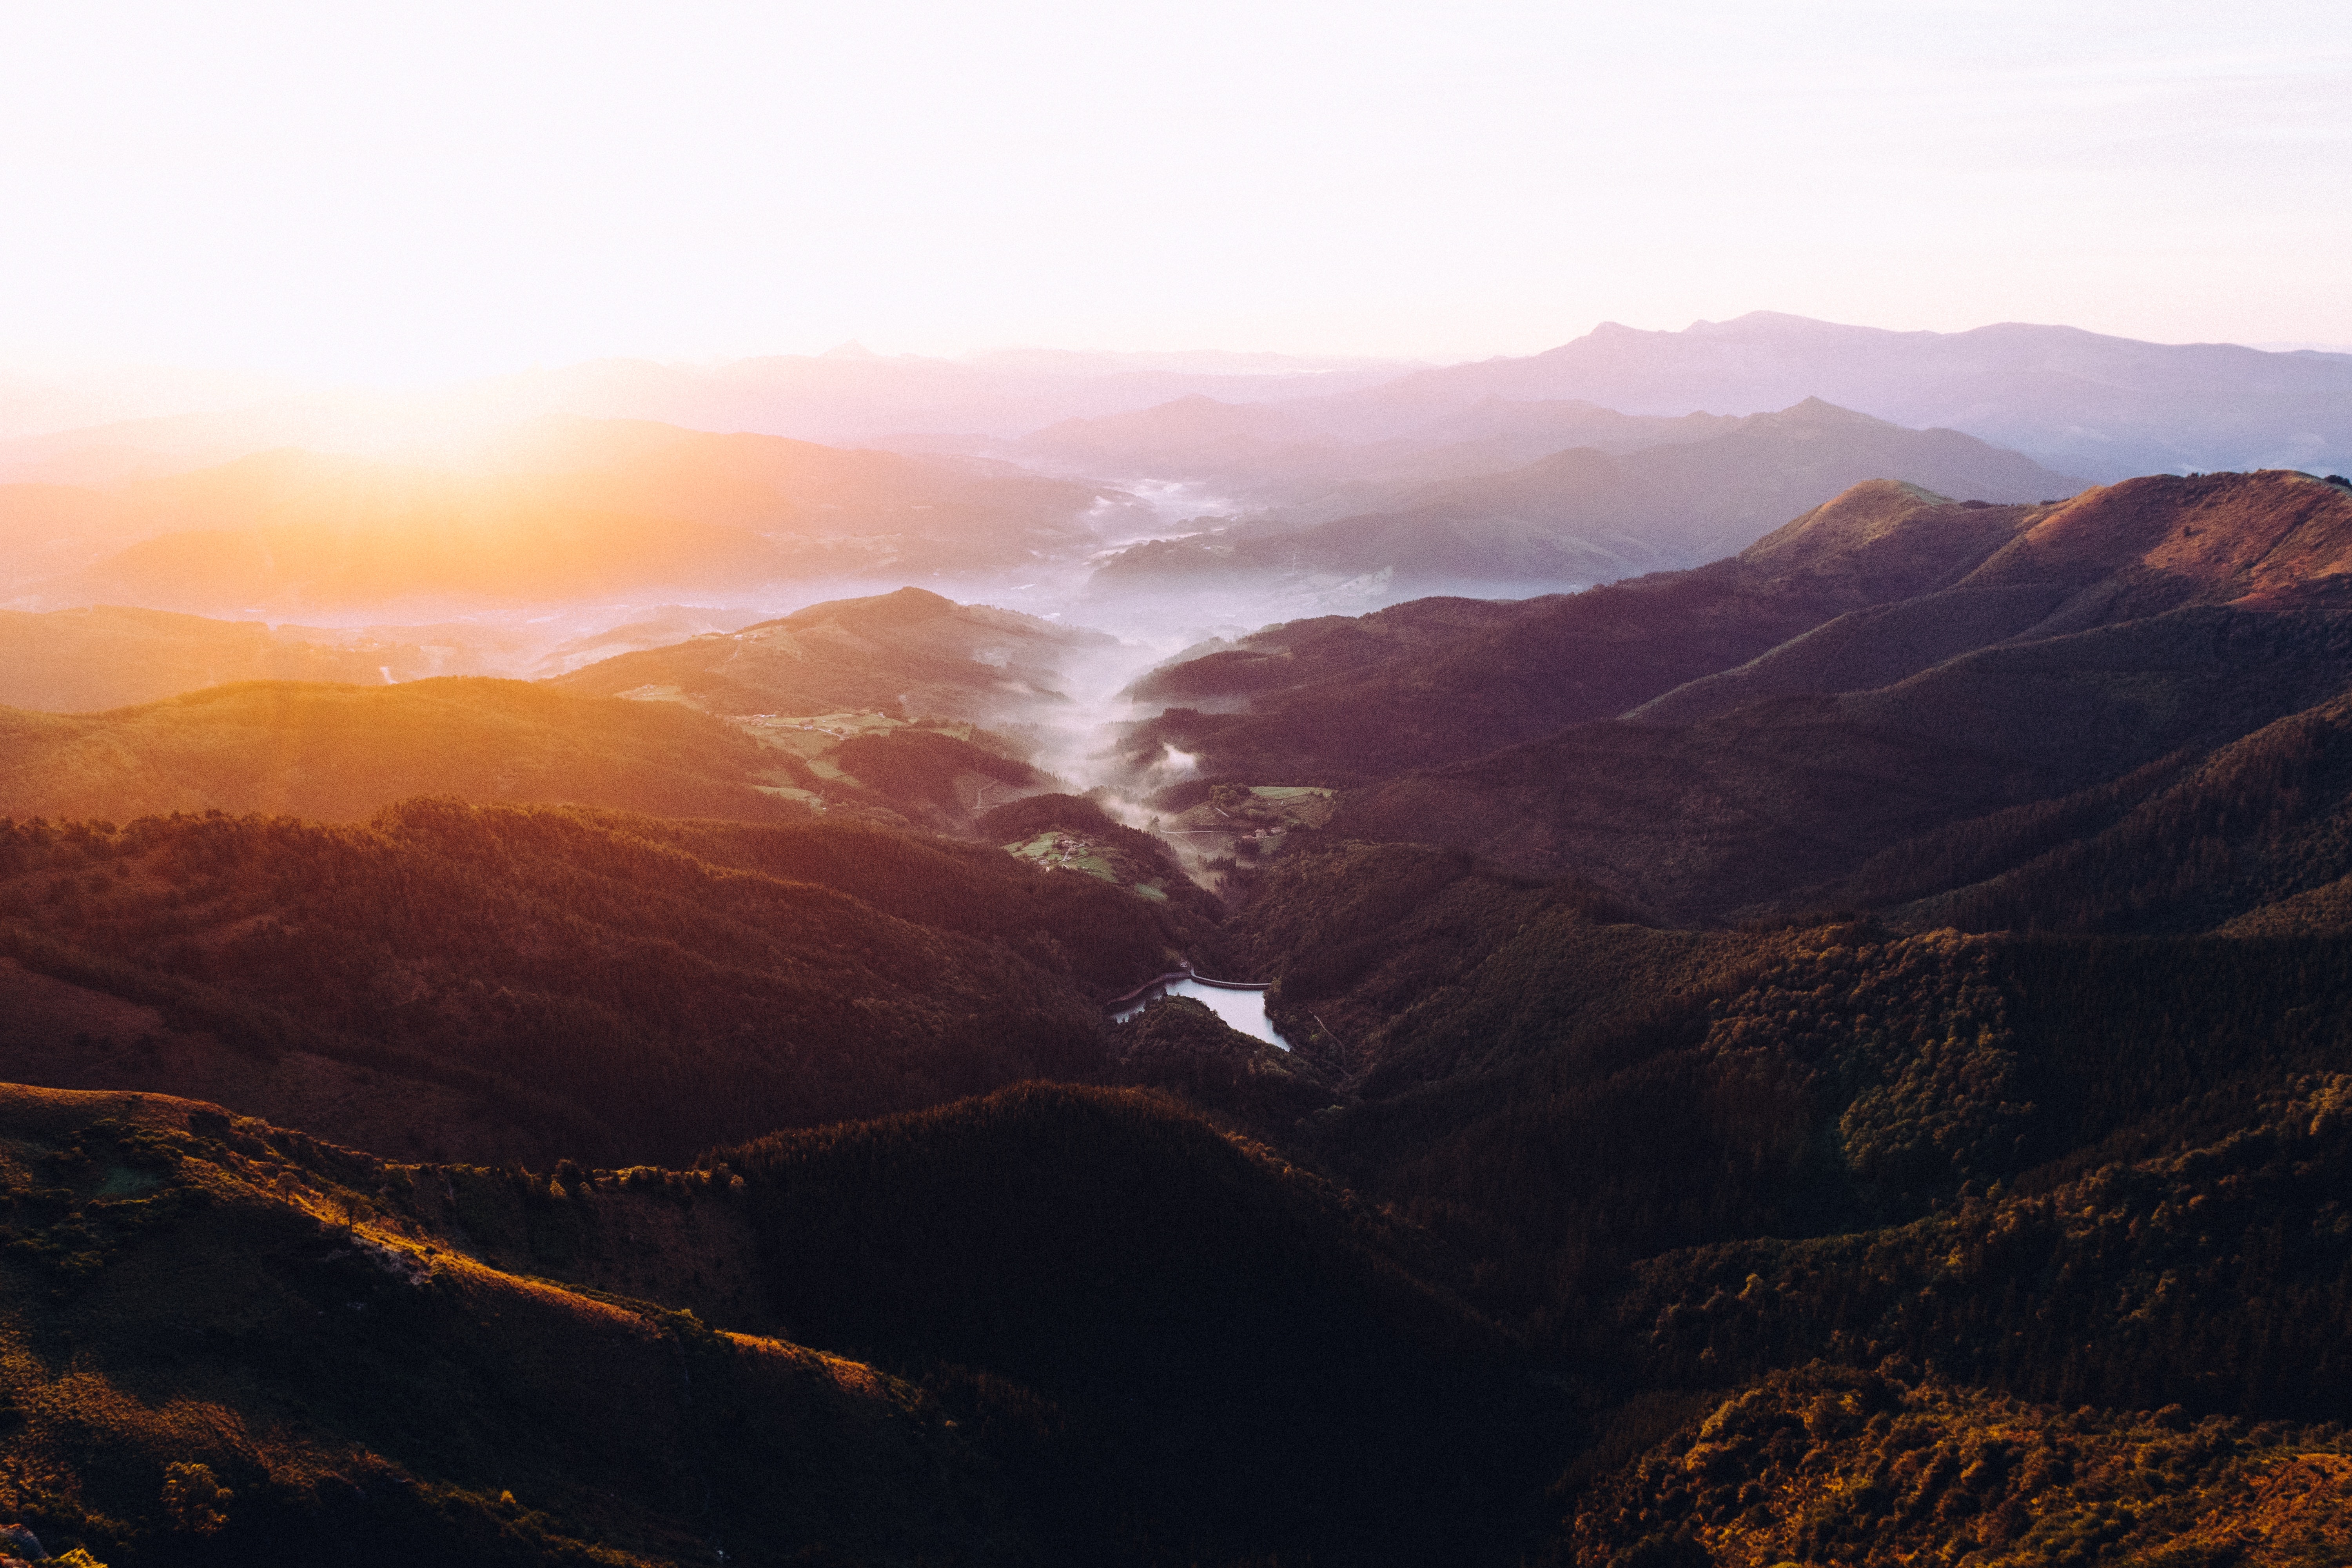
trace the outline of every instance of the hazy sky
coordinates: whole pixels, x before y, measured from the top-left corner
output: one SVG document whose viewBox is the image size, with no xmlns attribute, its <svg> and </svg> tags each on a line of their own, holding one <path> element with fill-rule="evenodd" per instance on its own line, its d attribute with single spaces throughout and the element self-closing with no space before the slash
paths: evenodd
<svg viewBox="0 0 2352 1568">
<path fill-rule="evenodd" d="M 336 378 L 427 378 L 618 353 L 693 358 L 820 349 L 854 335 L 883 352 L 947 353 L 1004 343 L 1470 356 L 1540 350 L 1609 319 L 1655 328 L 1769 309 L 1890 327 L 1954 330 L 2001 320 L 2053 321 L 2158 340 L 2352 342 L 2352 5 L 2333 3 L 1637 4 L 38 4 L 0 0 L 0 356 L 73 354 L 247 366 Z"/>
</svg>

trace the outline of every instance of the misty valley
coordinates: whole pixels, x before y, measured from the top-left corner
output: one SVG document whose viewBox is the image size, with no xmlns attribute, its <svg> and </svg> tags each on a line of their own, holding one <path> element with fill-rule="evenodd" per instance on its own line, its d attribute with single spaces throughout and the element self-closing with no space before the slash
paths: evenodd
<svg viewBox="0 0 2352 1568">
<path fill-rule="evenodd" d="M 1433 367 L 1238 356 L 785 356 L 698 369 L 616 360 L 401 399 L 317 395 L 0 437 L 0 1558 L 142 1568 L 280 1564 L 1667 1568 L 2295 1568 L 2352 1561 L 2352 355 L 2139 343 L 2054 327 L 1895 334 L 1764 313 L 1669 334 L 1609 326 L 1544 353 Z"/>
</svg>

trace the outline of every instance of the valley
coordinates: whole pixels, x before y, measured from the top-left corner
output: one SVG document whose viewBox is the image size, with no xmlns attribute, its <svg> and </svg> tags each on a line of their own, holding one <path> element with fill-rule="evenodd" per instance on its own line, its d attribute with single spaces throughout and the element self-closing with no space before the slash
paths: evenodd
<svg viewBox="0 0 2352 1568">
<path fill-rule="evenodd" d="M 47 479 L 0 487 L 0 1510 L 112 1568 L 246 1563 L 2232 1568 L 2337 1562 L 2352 1542 L 2352 485 L 2271 465 L 2195 473 L 2116 470 L 2025 401 L 2000 404 L 2014 447 L 1878 412 L 1944 407 L 1902 357 L 1931 351 L 1966 370 L 2007 340 L 1871 341 L 1845 368 L 1855 406 L 1781 395 L 1822 324 L 1748 320 L 1662 335 L 1606 329 L 1550 354 L 1437 369 L 1286 371 L 1278 386 L 1172 370 L 1084 399 L 1058 370 L 1022 370 L 1031 409 L 1003 428 L 875 426 L 866 447 L 564 407 L 400 452 L 229 451 L 234 418 L 152 435 L 134 478 L 51 440 Z M 1717 413 L 1674 390 L 1737 339 L 1754 384 Z M 745 382 L 921 375 L 940 408 L 969 384 L 922 366 L 743 370 Z M 827 393 L 844 440 L 913 404 Z M 675 411 L 721 390 L 682 372 L 662 384 Z M 2164 425 L 2180 451 L 2235 426 Z"/>
</svg>

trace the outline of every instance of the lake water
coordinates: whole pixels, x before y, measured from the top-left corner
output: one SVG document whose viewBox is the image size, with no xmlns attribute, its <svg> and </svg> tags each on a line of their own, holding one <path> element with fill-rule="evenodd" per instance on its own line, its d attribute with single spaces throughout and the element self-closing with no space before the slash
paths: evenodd
<svg viewBox="0 0 2352 1568">
<path fill-rule="evenodd" d="M 1162 994 L 1185 996 L 1200 1001 L 1213 1009 L 1229 1026 L 1272 1044 L 1284 1050 L 1290 1049 L 1265 1016 L 1264 991 L 1237 991 L 1202 985 L 1192 979 L 1181 979 L 1156 988 L 1113 1015 L 1121 1021 L 1132 1016 Z"/>
</svg>

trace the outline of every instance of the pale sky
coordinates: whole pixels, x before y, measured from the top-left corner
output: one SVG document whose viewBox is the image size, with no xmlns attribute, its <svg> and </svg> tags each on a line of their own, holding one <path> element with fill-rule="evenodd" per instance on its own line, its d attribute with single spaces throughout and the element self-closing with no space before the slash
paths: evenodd
<svg viewBox="0 0 2352 1568">
<path fill-rule="evenodd" d="M 2352 5 L 2335 3 L 1626 4 L 0 4 L 0 360 L 76 356 L 243 367 L 339 380 L 425 380 L 621 353 L 689 360 L 820 349 L 852 336 L 882 352 L 953 353 L 1003 344 L 1468 357 L 1539 351 L 1610 320 L 1662 329 L 1764 309 L 1907 330 L 2035 320 L 2160 341 L 2352 342 Z"/>
</svg>

